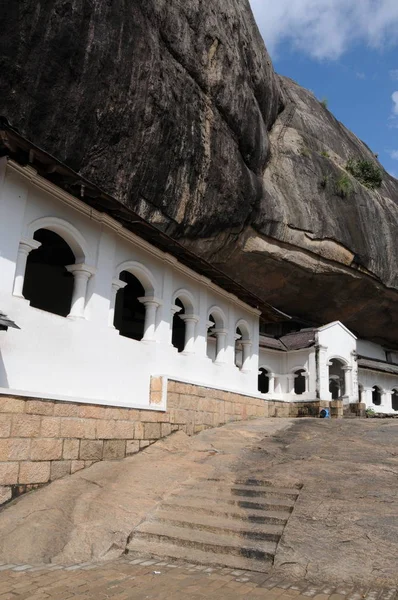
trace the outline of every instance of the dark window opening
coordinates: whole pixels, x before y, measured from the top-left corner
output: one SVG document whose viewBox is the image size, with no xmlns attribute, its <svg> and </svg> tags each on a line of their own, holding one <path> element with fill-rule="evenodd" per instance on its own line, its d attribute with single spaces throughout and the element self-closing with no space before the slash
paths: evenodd
<svg viewBox="0 0 398 600">
<path fill-rule="evenodd" d="M 140 341 L 144 337 L 145 323 L 145 315 L 146 311 L 145 306 L 137 299 L 145 296 L 145 291 L 139 280 L 134 275 L 124 270 L 119 276 L 120 280 L 126 282 L 126 286 L 117 292 L 115 307 L 114 326 L 118 329 L 121 336 Z"/>
<path fill-rule="evenodd" d="M 216 357 L 216 350 L 217 352 L 216 343 L 216 337 L 214 331 L 216 328 L 216 323 L 214 318 L 211 314 L 208 319 L 211 324 L 208 329 L 207 334 L 207 354 L 208 358 L 210 358 L 214 361 Z"/>
<path fill-rule="evenodd" d="M 185 309 L 183 303 L 177 298 L 175 301 L 175 305 L 182 309 L 175 313 L 173 317 L 172 332 L 172 345 L 177 349 L 179 353 L 183 352 L 185 345 L 185 323 L 180 316 L 185 314 Z"/>
<path fill-rule="evenodd" d="M 358 395 L 359 403 L 363 402 L 362 401 L 363 393 L 363 386 L 361 385 L 359 385 L 358 390 Z"/>
<path fill-rule="evenodd" d="M 392 408 L 394 411 L 398 411 L 398 391 L 394 389 L 392 392 L 391 396 L 392 402 Z"/>
<path fill-rule="evenodd" d="M 263 368 L 260 368 L 260 372 L 258 378 L 258 389 L 260 392 L 265 394 L 269 392 L 269 375 L 267 370 Z"/>
<path fill-rule="evenodd" d="M 333 401 L 334 400 L 336 400 L 340 398 L 341 394 L 340 388 L 339 381 L 335 379 L 330 379 L 329 384 L 329 392 L 331 393 Z"/>
<path fill-rule="evenodd" d="M 241 342 L 243 337 L 240 328 L 236 328 L 236 335 L 239 338 L 235 340 L 235 356 L 234 360 L 235 364 L 238 368 L 242 368 L 242 359 L 243 361 L 242 352 L 242 346 Z"/>
<path fill-rule="evenodd" d="M 46 229 L 38 229 L 34 235 L 34 239 L 42 244 L 39 248 L 30 252 L 27 262 L 24 280 L 23 295 L 29 301 L 32 307 L 65 317 L 70 313 L 74 284 L 73 274 L 68 272 L 66 267 L 75 263 L 75 257 L 70 247 L 58 234 Z"/>
<path fill-rule="evenodd" d="M 381 391 L 379 387 L 378 386 L 374 386 L 372 390 L 372 401 L 374 405 L 379 406 L 381 405 Z"/>
<path fill-rule="evenodd" d="M 332 395 L 332 399 L 335 400 L 342 398 L 346 392 L 345 391 L 345 378 L 344 363 L 338 359 L 331 359 L 329 366 L 329 391 Z"/>
<path fill-rule="evenodd" d="M 300 370 L 295 373 L 294 386 L 294 390 L 295 394 L 300 395 L 306 392 L 306 378 L 304 374 L 305 372 L 304 370 Z"/>
</svg>

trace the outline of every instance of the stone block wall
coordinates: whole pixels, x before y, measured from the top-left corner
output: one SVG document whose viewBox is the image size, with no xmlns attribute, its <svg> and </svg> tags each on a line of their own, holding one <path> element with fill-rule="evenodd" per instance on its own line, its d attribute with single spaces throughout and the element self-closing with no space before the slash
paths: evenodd
<svg viewBox="0 0 398 600">
<path fill-rule="evenodd" d="M 163 377 L 153 377 L 151 384 L 150 400 L 152 407 L 159 410 L 144 410 L 78 403 L 17 397 L 0 396 L 0 505 L 27 491 L 87 467 L 97 461 L 121 459 L 133 454 L 175 431 L 180 430 L 192 435 L 208 428 L 217 427 L 233 421 L 264 417 L 315 416 L 319 415 L 320 403 L 289 403 L 266 401 L 256 398 L 169 380 Z M 167 411 L 162 409 L 167 399 Z M 308 407 L 311 404 L 311 415 Z"/>
</svg>

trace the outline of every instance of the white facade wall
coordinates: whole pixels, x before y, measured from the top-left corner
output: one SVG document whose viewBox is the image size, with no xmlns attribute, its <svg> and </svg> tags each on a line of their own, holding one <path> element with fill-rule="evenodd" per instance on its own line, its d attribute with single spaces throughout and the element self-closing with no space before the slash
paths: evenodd
<svg viewBox="0 0 398 600">
<path fill-rule="evenodd" d="M 358 355 L 363 356 L 377 360 L 386 361 L 386 355 L 385 351 L 381 345 L 362 339 L 357 339 L 357 351 Z"/>
<path fill-rule="evenodd" d="M 315 349 L 311 348 L 287 352 L 280 352 L 263 348 L 260 348 L 259 357 L 259 368 L 264 368 L 269 372 L 271 385 L 268 394 L 262 394 L 262 396 L 290 402 L 312 400 L 316 400 L 316 364 Z M 294 391 L 294 374 L 301 369 L 305 370 L 306 384 L 306 392 L 302 394 L 296 394 Z"/>
<path fill-rule="evenodd" d="M 395 375 L 359 368 L 359 383 L 362 389 L 361 398 L 362 402 L 366 404 L 366 408 L 370 408 L 379 413 L 391 414 L 397 412 L 393 409 L 391 396 L 394 389 L 398 391 L 398 376 Z M 381 405 L 373 405 L 372 391 L 375 386 L 379 387 L 381 394 Z"/>
<path fill-rule="evenodd" d="M 332 360 L 336 360 L 340 362 L 344 373 L 345 383 L 345 394 L 343 399 L 345 403 L 351 403 L 358 402 L 358 371 L 356 358 L 357 338 L 343 325 L 339 322 L 334 322 L 318 329 L 317 337 L 318 339 L 318 364 L 319 394 L 321 400 L 332 400 L 332 395 L 329 390 L 329 384 L 330 372 L 329 367 Z"/>
<path fill-rule="evenodd" d="M 250 395 L 257 395 L 259 312 L 182 265 L 173 257 L 160 251 L 125 230 L 114 220 L 94 210 L 38 177 L 31 168 L 25 169 L 2 160 L 0 173 L 0 306 L 21 328 L 0 333 L 0 392 L 42 397 L 83 401 L 122 406 L 148 408 L 150 375 L 166 375 L 179 380 Z M 82 318 L 62 317 L 31 307 L 28 301 L 14 294 L 21 285 L 16 270 L 21 242 L 31 242 L 35 231 L 41 228 L 51 229 L 61 235 L 74 251 L 77 263 L 84 263 L 88 279 L 86 297 L 75 307 L 77 312 L 83 307 Z M 119 272 L 129 267 L 145 287 L 146 296 L 157 302 L 156 321 L 150 336 L 152 340 L 138 342 L 121 336 L 113 327 L 112 306 L 113 283 L 118 280 Z M 197 321 L 188 354 L 179 353 L 171 344 L 172 307 L 177 296 L 187 298 L 192 304 L 192 315 Z M 214 342 L 207 357 L 207 332 L 209 315 L 213 308 L 224 318 L 226 345 L 220 364 L 216 364 Z M 250 340 L 249 357 L 242 370 L 234 365 L 235 333 L 238 323 L 247 330 Z"/>
</svg>

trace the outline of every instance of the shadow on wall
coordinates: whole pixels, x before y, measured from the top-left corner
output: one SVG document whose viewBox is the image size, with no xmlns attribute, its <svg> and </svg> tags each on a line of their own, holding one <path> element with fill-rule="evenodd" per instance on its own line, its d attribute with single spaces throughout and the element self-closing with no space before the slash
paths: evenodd
<svg viewBox="0 0 398 600">
<path fill-rule="evenodd" d="M 0 349 L 0 388 L 9 388 L 7 375 L 1 352 L 1 346 Z M 1 336 L 0 338 L 0 344 L 1 342 Z"/>
</svg>

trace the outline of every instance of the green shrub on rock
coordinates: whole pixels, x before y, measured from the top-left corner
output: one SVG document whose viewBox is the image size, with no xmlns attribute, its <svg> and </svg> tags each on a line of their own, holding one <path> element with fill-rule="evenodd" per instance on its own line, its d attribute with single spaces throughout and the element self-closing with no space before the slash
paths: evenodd
<svg viewBox="0 0 398 600">
<path fill-rule="evenodd" d="M 371 189 L 375 189 L 380 187 L 382 183 L 382 173 L 380 168 L 375 165 L 372 161 L 361 159 L 356 160 L 352 158 L 347 161 L 346 170 L 350 173 L 362 184 Z"/>
</svg>

